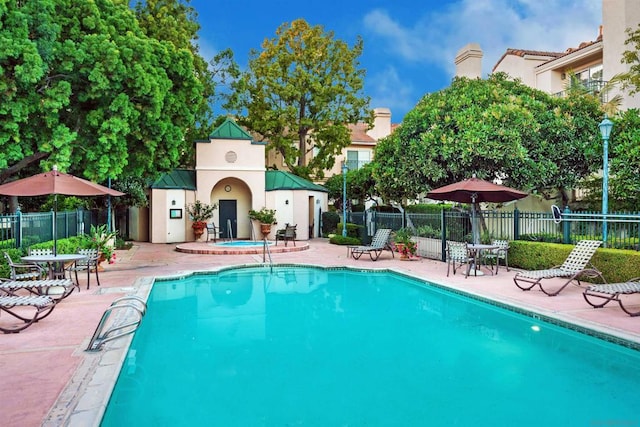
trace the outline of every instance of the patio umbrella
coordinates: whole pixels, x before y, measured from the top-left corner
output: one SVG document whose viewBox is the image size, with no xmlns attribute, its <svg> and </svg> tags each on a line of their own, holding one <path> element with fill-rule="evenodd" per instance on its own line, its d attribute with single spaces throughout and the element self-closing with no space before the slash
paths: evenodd
<svg viewBox="0 0 640 427">
<path fill-rule="evenodd" d="M 55 195 L 54 200 L 54 216 L 53 225 L 54 247 L 54 254 L 57 253 L 57 235 L 56 231 L 57 211 L 57 194 L 76 196 L 98 196 L 102 195 L 117 196 L 121 196 L 126 194 L 112 189 L 72 175 L 61 172 L 54 166 L 52 171 L 42 173 L 0 185 L 0 194 L 12 196 L 28 196 Z"/>
<path fill-rule="evenodd" d="M 474 174 L 472 178 L 435 189 L 427 194 L 427 198 L 435 200 L 446 200 L 472 204 L 472 226 L 474 243 L 477 244 L 479 239 L 477 235 L 477 227 L 475 223 L 475 203 L 486 202 L 500 203 L 520 199 L 525 197 L 529 194 L 518 190 L 491 182 L 476 178 Z"/>
</svg>

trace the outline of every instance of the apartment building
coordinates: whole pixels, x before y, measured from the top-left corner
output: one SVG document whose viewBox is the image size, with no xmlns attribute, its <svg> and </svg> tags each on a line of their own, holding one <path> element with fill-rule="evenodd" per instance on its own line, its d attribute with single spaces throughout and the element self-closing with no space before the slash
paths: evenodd
<svg viewBox="0 0 640 427">
<path fill-rule="evenodd" d="M 622 97 L 621 109 L 640 108 L 640 94 L 632 95 L 615 86 L 609 93 L 600 93 L 602 87 L 615 75 L 629 70 L 629 65 L 621 63 L 623 52 L 631 47 L 624 45 L 628 37 L 626 29 L 636 30 L 640 24 L 640 0 L 602 0 L 602 24 L 599 29 L 594 29 L 595 40 L 581 42 L 577 47 L 570 47 L 561 52 L 551 52 L 536 50 L 534 46 L 528 48 L 508 48 L 491 70 L 494 72 L 503 72 L 514 78 L 519 78 L 525 85 L 553 94 L 562 95 L 568 85 L 570 73 L 575 74 L 589 90 L 602 95 L 604 103 L 619 93 Z M 456 75 L 474 78 L 482 76 L 482 50 L 478 44 L 473 43 L 461 48 L 456 57 Z"/>
</svg>

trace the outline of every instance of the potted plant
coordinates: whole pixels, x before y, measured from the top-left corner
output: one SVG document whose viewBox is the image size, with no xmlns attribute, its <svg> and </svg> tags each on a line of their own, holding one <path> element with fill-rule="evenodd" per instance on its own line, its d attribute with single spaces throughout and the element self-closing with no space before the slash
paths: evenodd
<svg viewBox="0 0 640 427">
<path fill-rule="evenodd" d="M 253 210 L 253 209 L 249 211 L 249 219 L 255 220 L 259 222 L 261 226 L 261 232 L 265 236 L 271 232 L 271 226 L 276 223 L 276 218 L 275 216 L 276 210 L 263 207 L 259 211 Z"/>
<path fill-rule="evenodd" d="M 412 239 L 412 234 L 410 229 L 406 228 L 401 228 L 400 230 L 396 231 L 394 239 L 395 249 L 401 255 L 400 258 L 402 260 L 406 260 L 414 257 L 416 253 L 417 249 L 417 245 Z"/>
<path fill-rule="evenodd" d="M 214 212 L 217 208 L 217 204 L 213 204 L 211 205 L 203 203 L 199 200 L 196 200 L 195 202 L 186 206 L 186 210 L 191 220 L 193 221 L 192 226 L 197 241 L 202 235 L 207 225 L 207 221 L 212 217 Z"/>
<path fill-rule="evenodd" d="M 110 264 L 115 263 L 115 239 L 117 235 L 117 231 L 107 231 L 107 224 L 103 224 L 98 226 L 91 225 L 89 236 L 90 240 L 88 244 L 89 248 L 98 249 L 100 256 L 98 263 L 106 261 Z"/>
</svg>

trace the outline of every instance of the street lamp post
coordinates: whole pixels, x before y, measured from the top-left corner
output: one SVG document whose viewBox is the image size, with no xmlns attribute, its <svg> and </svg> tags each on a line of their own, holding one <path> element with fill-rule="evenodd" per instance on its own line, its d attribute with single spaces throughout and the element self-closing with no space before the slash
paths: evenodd
<svg viewBox="0 0 640 427">
<path fill-rule="evenodd" d="M 608 167 L 608 144 L 611 131 L 613 127 L 613 123 L 606 115 L 599 125 L 600 132 L 603 142 L 603 173 L 602 196 L 602 207 L 603 223 L 602 230 L 604 247 L 607 247 L 607 221 L 606 216 L 608 212 L 608 176 L 609 172 Z"/>
<path fill-rule="evenodd" d="M 346 176 L 348 169 L 346 162 L 347 161 L 343 161 L 342 165 L 343 183 L 343 221 L 342 236 L 345 237 L 347 236 L 346 216 L 347 210 L 347 201 L 346 180 Z"/>
</svg>

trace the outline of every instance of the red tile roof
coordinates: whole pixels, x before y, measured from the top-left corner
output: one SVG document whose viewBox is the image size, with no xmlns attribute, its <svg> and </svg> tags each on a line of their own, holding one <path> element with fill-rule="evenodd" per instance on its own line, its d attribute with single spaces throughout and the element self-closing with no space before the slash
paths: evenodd
<svg viewBox="0 0 640 427">
<path fill-rule="evenodd" d="M 561 58 L 602 41 L 602 34 L 601 34 L 593 41 L 582 42 L 577 48 L 569 48 L 562 52 L 538 51 L 534 50 L 518 49 L 508 48 L 506 51 L 496 63 L 491 71 L 495 71 L 498 66 L 507 55 L 511 55 L 523 57 L 526 55 L 545 56 L 550 58 L 541 65 L 546 64 L 555 60 Z"/>
<path fill-rule="evenodd" d="M 523 57 L 527 55 L 544 56 L 549 57 L 550 61 L 551 60 L 564 55 L 566 53 L 561 52 L 537 51 L 533 50 L 519 49 L 508 48 L 506 51 L 496 63 L 491 71 L 495 71 L 498 66 L 506 56 L 511 55 L 516 56 Z"/>
<path fill-rule="evenodd" d="M 351 142 L 369 142 L 374 143 L 377 141 L 371 137 L 366 133 L 368 129 L 367 125 L 363 123 L 359 123 L 355 124 L 349 124 L 348 127 L 350 131 L 351 135 Z"/>
</svg>

